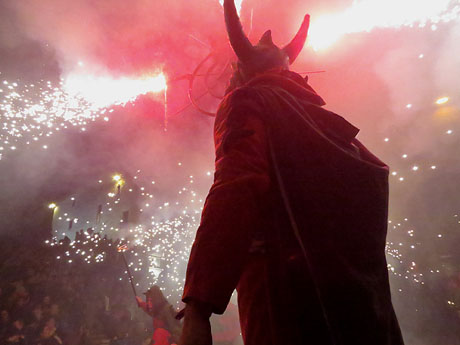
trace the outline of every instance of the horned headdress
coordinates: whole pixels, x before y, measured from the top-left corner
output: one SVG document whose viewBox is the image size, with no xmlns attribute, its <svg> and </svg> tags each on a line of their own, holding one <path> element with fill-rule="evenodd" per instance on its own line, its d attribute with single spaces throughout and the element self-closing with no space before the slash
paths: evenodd
<svg viewBox="0 0 460 345">
<path fill-rule="evenodd" d="M 306 15 L 300 29 L 291 42 L 282 48 L 277 47 L 272 41 L 271 30 L 265 32 L 257 45 L 253 46 L 244 32 L 235 5 L 234 0 L 224 0 L 224 7 L 225 21 L 230 43 L 238 59 L 238 64 L 243 73 L 247 75 L 249 74 L 260 73 L 273 68 L 283 68 L 288 69 L 289 65 L 293 63 L 301 51 L 305 43 L 308 33 L 310 17 Z"/>
</svg>

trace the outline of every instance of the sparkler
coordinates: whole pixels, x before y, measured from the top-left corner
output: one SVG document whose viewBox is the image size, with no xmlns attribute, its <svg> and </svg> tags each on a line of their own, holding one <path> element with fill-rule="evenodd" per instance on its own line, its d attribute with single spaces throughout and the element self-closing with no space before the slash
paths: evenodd
<svg viewBox="0 0 460 345">
<path fill-rule="evenodd" d="M 118 247 L 118 252 L 121 253 L 122 258 L 126 268 L 134 295 L 136 298 L 137 294 L 134 284 L 132 275 L 130 271 L 129 266 L 124 255 L 124 252 L 128 249 L 127 245 L 123 245 Z"/>
</svg>

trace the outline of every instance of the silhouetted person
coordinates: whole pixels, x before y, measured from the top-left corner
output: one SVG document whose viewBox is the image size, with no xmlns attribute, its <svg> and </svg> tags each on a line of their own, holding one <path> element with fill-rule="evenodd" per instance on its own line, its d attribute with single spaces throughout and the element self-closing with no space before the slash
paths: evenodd
<svg viewBox="0 0 460 345">
<path fill-rule="evenodd" d="M 359 130 L 340 116 L 322 108 L 324 101 L 301 76 L 288 70 L 302 49 L 307 36 L 309 19 L 307 15 L 300 30 L 290 44 L 281 49 L 273 43 L 270 30 L 266 32 L 256 46 L 252 45 L 243 32 L 233 1 L 224 0 L 225 19 L 230 41 L 238 60 L 228 91 L 218 110 L 214 128 L 216 155 L 215 179 L 206 201 L 188 264 L 183 300 L 187 304 L 180 345 L 211 345 L 210 315 L 223 313 L 235 288 L 238 292 L 238 302 L 243 338 L 246 345 L 402 345 L 403 341 L 391 300 L 385 251 L 388 207 L 388 167 L 355 138 Z"/>
</svg>

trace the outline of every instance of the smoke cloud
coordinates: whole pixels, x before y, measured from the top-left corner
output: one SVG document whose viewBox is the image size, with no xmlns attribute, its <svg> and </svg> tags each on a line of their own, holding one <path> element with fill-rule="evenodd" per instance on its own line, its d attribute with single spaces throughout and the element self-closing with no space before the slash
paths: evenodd
<svg viewBox="0 0 460 345">
<path fill-rule="evenodd" d="M 17 25 L 31 38 L 52 46 L 56 51 L 61 66 L 64 71 L 74 68 L 79 61 L 110 69 L 111 71 L 136 72 L 140 69 L 148 68 L 154 64 L 167 61 L 177 69 L 188 59 L 199 58 L 202 50 L 189 36 L 194 34 L 205 42 L 217 35 L 222 35 L 221 7 L 217 2 L 211 0 L 195 2 L 176 0 L 166 2 L 162 1 L 146 1 L 140 0 L 129 2 L 118 0 L 107 2 L 81 1 L 76 2 L 68 1 L 45 0 L 39 4 L 33 1 L 11 2 L 7 5 L 17 14 Z M 188 68 L 193 60 L 183 67 Z"/>
</svg>

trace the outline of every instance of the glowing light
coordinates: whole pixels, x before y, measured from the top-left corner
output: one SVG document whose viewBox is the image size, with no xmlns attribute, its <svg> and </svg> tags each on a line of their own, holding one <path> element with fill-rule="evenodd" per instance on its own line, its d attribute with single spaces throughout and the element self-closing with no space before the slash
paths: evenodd
<svg viewBox="0 0 460 345">
<path fill-rule="evenodd" d="M 154 93 L 164 91 L 167 87 L 166 77 L 161 73 L 155 76 L 141 79 L 121 78 L 117 79 L 109 76 L 97 76 L 74 73 L 70 73 L 66 78 L 63 86 L 65 91 L 72 95 L 81 97 L 94 106 L 99 108 L 103 108 L 112 105 L 122 105 L 134 100 L 140 95 L 152 92 Z"/>
<path fill-rule="evenodd" d="M 316 19 L 312 17 L 312 22 L 310 27 L 309 40 L 312 47 L 316 50 L 323 49 L 329 47 L 347 34 L 363 32 L 369 32 L 377 28 L 396 28 L 417 25 L 422 28 L 429 23 L 433 25 L 440 22 L 447 22 L 456 19 L 460 11 L 458 5 L 458 0 L 442 0 L 432 1 L 428 0 L 424 1 L 416 0 L 364 0 L 359 1 L 355 1 L 350 8 L 341 13 L 330 14 Z"/>
<path fill-rule="evenodd" d="M 53 209 L 54 209 L 58 206 L 54 203 L 50 203 L 48 206 L 48 208 Z"/>
<path fill-rule="evenodd" d="M 441 105 L 447 103 L 449 101 L 449 97 L 442 97 L 438 99 L 437 99 L 435 103 L 438 105 Z"/>
<path fill-rule="evenodd" d="M 113 178 L 113 180 L 117 182 L 121 180 L 121 176 L 119 175 L 114 175 Z"/>
</svg>

